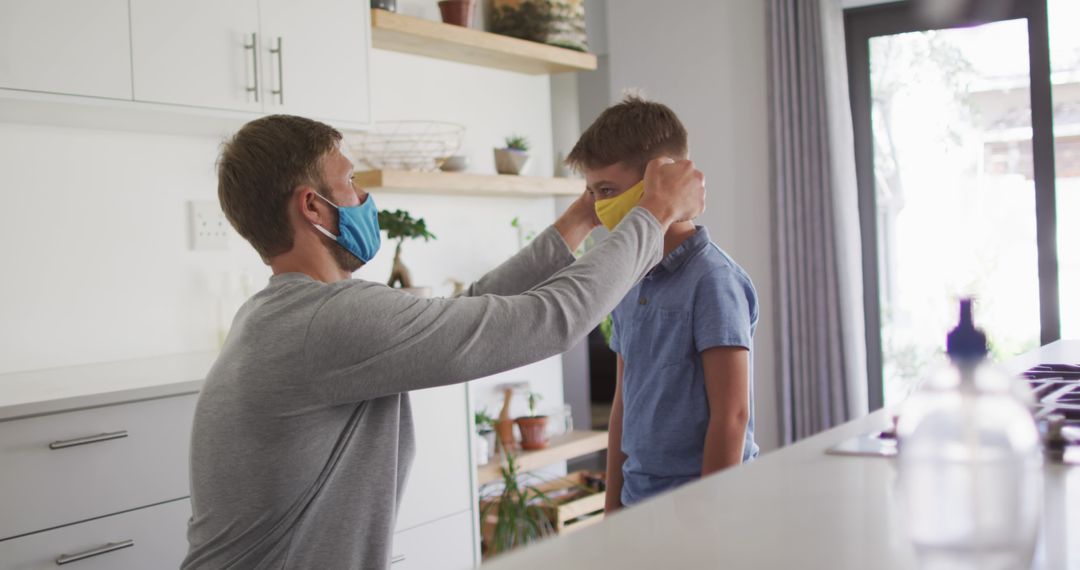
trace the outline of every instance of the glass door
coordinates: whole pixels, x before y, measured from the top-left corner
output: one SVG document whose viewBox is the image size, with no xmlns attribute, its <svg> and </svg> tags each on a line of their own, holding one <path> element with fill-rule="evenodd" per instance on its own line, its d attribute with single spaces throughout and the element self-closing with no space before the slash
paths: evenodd
<svg viewBox="0 0 1080 570">
<path fill-rule="evenodd" d="M 943 355 L 945 335 L 956 319 L 958 298 L 975 297 L 977 323 L 989 333 L 993 358 L 1003 360 L 1059 338 L 1063 326 L 1067 334 L 1080 335 L 1080 225 L 1068 222 L 1080 212 L 1080 41 L 1072 29 L 1080 14 L 1080 4 L 1074 0 L 1016 0 L 1012 2 L 953 3 L 960 11 L 928 22 L 927 3 L 904 2 L 845 11 L 849 73 L 860 198 L 870 408 L 900 402 Z"/>
</svg>

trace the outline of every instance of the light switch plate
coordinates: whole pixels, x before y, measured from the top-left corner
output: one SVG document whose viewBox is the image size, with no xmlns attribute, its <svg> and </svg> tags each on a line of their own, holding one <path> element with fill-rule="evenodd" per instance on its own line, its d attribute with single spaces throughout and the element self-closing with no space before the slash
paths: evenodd
<svg viewBox="0 0 1080 570">
<path fill-rule="evenodd" d="M 190 248 L 194 251 L 211 251 L 228 249 L 228 223 L 217 202 L 213 200 L 193 200 L 188 202 L 189 220 L 189 240 Z"/>
</svg>

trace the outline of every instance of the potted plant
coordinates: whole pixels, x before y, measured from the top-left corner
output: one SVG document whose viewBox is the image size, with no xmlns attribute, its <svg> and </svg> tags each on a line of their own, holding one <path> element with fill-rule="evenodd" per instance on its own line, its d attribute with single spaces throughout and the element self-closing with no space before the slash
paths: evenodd
<svg viewBox="0 0 1080 570">
<path fill-rule="evenodd" d="M 489 461 L 494 444 L 494 431 L 495 419 L 488 414 L 486 408 L 474 413 L 474 419 L 477 437 L 476 460 L 478 465 L 486 465 Z"/>
<path fill-rule="evenodd" d="M 516 418 L 515 422 L 518 426 L 521 437 L 521 445 L 524 450 L 533 450 L 545 448 L 548 444 L 548 440 L 546 432 L 548 417 L 537 415 L 537 403 L 541 398 L 541 394 L 534 392 L 530 392 L 528 396 L 530 416 Z"/>
<path fill-rule="evenodd" d="M 529 160 L 528 151 L 530 147 L 530 143 L 526 137 L 518 135 L 513 135 L 505 139 L 505 147 L 495 149 L 495 160 L 497 173 L 504 174 L 518 175 L 523 171 Z"/>
<path fill-rule="evenodd" d="M 579 51 L 588 51 L 584 0 L 493 0 L 490 21 L 490 32 Z"/>
<path fill-rule="evenodd" d="M 471 27 L 473 19 L 475 0 L 443 0 L 438 2 L 443 22 L 449 24 L 466 27 Z"/>
<path fill-rule="evenodd" d="M 554 529 L 544 507 L 552 505 L 551 501 L 542 491 L 531 485 L 524 485 L 519 482 L 518 466 L 513 454 L 506 454 L 506 464 L 501 467 L 502 483 L 502 491 L 496 496 L 483 499 L 481 509 L 482 532 L 486 556 L 505 552 L 519 546 L 533 542 L 554 534 Z"/>
<path fill-rule="evenodd" d="M 437 238 L 427 230 L 424 218 L 413 219 L 407 211 L 401 210 L 390 211 L 383 210 L 378 213 L 378 220 L 381 228 L 387 232 L 388 239 L 394 239 L 398 240 L 396 247 L 391 276 L 388 282 L 388 286 L 401 288 L 419 296 L 428 296 L 431 288 L 423 287 L 415 287 L 412 281 L 411 273 L 401 260 L 401 253 L 403 244 L 406 239 L 423 239 L 427 241 Z"/>
</svg>

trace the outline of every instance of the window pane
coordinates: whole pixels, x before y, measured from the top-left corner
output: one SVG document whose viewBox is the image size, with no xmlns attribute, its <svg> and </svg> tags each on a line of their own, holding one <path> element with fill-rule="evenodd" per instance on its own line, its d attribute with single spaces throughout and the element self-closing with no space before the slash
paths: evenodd
<svg viewBox="0 0 1080 570">
<path fill-rule="evenodd" d="M 1080 339 L 1080 225 L 1076 221 L 1080 215 L 1080 37 L 1077 33 L 1077 24 L 1080 20 L 1080 3 L 1075 0 L 1049 0 L 1048 9 L 1055 150 L 1058 250 L 1062 338 Z"/>
<path fill-rule="evenodd" d="M 977 298 L 976 321 L 989 332 L 995 358 L 1009 357 L 1039 345 L 1038 279 L 1026 20 L 1012 20 L 968 28 L 899 34 L 870 39 L 872 114 L 880 276 L 884 394 L 886 406 L 901 400 L 943 351 L 945 334 L 957 318 L 957 298 L 973 294 Z"/>
</svg>

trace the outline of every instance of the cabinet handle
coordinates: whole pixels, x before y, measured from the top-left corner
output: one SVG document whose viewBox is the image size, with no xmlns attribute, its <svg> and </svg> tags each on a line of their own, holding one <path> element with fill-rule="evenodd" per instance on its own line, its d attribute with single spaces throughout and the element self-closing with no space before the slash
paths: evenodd
<svg viewBox="0 0 1080 570">
<path fill-rule="evenodd" d="M 55 559 L 56 565 L 63 565 L 101 555 L 134 546 L 134 541 L 129 539 L 119 542 L 111 543 L 79 553 L 70 555 L 62 555 Z"/>
<path fill-rule="evenodd" d="M 96 435 L 64 440 L 55 441 L 49 444 L 49 448 L 54 450 L 68 448 L 83 445 L 119 439 L 128 437 L 128 433 L 125 429 L 117 432 L 104 433 Z"/>
<path fill-rule="evenodd" d="M 393 557 L 391 561 L 391 564 L 396 564 L 405 561 L 406 557 L 405 555 L 398 555 Z"/>
<path fill-rule="evenodd" d="M 276 39 L 276 47 L 270 49 L 270 53 L 277 55 L 278 79 L 278 89 L 271 91 L 271 94 L 279 97 L 279 104 L 284 105 L 284 91 L 283 68 L 283 58 L 282 37 L 278 36 Z"/>
<path fill-rule="evenodd" d="M 253 74 L 253 86 L 246 87 L 246 91 L 254 94 L 254 101 L 259 103 L 259 69 L 257 55 L 258 52 L 257 35 L 254 31 L 250 36 L 250 43 L 244 43 L 244 50 L 251 50 L 251 55 Z"/>
</svg>

